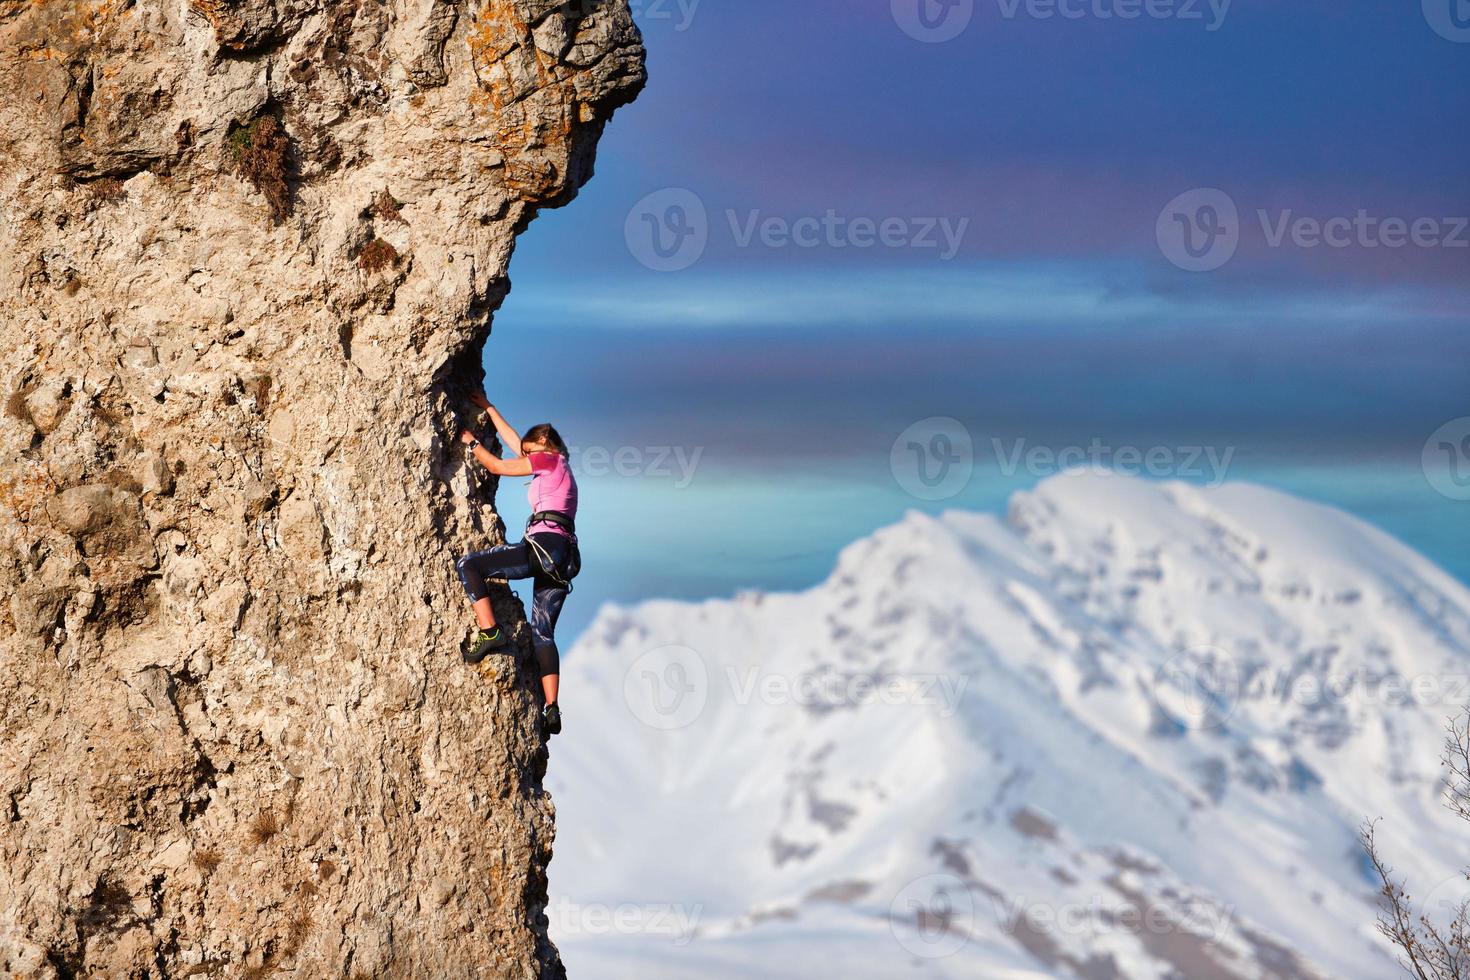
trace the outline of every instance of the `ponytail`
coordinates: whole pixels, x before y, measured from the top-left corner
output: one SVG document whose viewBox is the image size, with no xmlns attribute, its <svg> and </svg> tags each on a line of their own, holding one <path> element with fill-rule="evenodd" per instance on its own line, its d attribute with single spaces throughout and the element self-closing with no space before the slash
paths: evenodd
<svg viewBox="0 0 1470 980">
<path fill-rule="evenodd" d="M 569 458 L 569 451 L 565 442 L 554 426 L 548 423 L 542 423 L 531 427 L 522 437 L 522 443 L 531 442 L 541 442 L 551 447 L 557 453 L 565 458 Z"/>
</svg>

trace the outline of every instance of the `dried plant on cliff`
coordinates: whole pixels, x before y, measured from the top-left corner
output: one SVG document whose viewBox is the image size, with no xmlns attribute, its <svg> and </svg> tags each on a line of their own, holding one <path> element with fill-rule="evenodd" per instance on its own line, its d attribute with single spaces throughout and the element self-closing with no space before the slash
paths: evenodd
<svg viewBox="0 0 1470 980">
<path fill-rule="evenodd" d="M 281 831 L 282 823 L 276 815 L 267 811 L 261 811 L 254 819 L 249 827 L 248 834 L 250 841 L 257 846 L 264 844 Z"/>
<path fill-rule="evenodd" d="M 88 199 L 94 206 L 118 201 L 124 199 L 127 195 L 126 189 L 121 181 L 115 178 L 103 178 L 86 184 Z"/>
<path fill-rule="evenodd" d="M 301 948 L 310 934 L 314 924 L 310 911 L 304 908 L 293 915 L 287 924 L 287 930 L 282 952 L 288 956 L 294 956 Z"/>
<path fill-rule="evenodd" d="M 279 120 L 274 116 L 266 114 L 234 129 L 228 139 L 232 162 L 237 172 L 265 196 L 273 218 L 277 221 L 283 220 L 290 212 L 290 194 L 287 179 L 289 140 Z"/>
<path fill-rule="evenodd" d="M 374 198 L 370 213 L 381 219 L 402 224 L 408 223 L 402 216 L 400 203 L 395 199 L 386 186 Z"/>
<path fill-rule="evenodd" d="M 400 255 L 393 246 L 382 238 L 376 238 L 362 249 L 357 258 L 358 263 L 363 270 L 370 273 L 379 271 L 397 263 Z"/>
<path fill-rule="evenodd" d="M 1399 951 L 1403 968 L 1417 980 L 1470 980 L 1470 902 L 1460 902 L 1443 921 L 1435 921 L 1427 911 L 1416 915 L 1405 881 L 1394 879 L 1392 869 L 1385 861 L 1376 842 L 1376 823 L 1368 823 L 1361 829 L 1361 840 L 1371 864 L 1381 882 L 1378 929 Z M 1460 721 L 1451 723 L 1442 761 L 1450 777 L 1445 793 L 1445 805 L 1463 819 L 1470 821 L 1470 714 Z M 1470 882 L 1470 870 L 1464 874 Z"/>
</svg>

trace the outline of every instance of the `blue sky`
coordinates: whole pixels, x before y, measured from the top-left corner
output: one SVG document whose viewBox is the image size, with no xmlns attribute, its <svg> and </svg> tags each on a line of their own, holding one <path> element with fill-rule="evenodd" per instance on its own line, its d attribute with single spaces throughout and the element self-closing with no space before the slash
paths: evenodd
<svg viewBox="0 0 1470 980">
<path fill-rule="evenodd" d="M 492 395 L 516 421 L 554 420 L 589 456 L 583 470 L 588 571 L 566 613 L 568 639 L 604 599 L 725 594 L 741 587 L 795 587 L 820 579 L 840 546 L 915 507 L 999 508 L 1008 492 L 1045 474 L 1000 472 L 995 446 L 1213 447 L 1234 452 L 1229 478 L 1256 479 L 1347 507 L 1403 537 L 1463 576 L 1470 575 L 1467 507 L 1433 489 L 1420 462 L 1426 441 L 1440 425 L 1470 413 L 1470 169 L 1470 37 L 1452 41 L 1430 26 L 1436 3 L 1243 0 L 1137 6 L 1170 15 L 1120 20 L 1118 0 L 1059 0 L 1074 17 L 1046 16 L 1047 0 L 961 0 L 950 15 L 971 18 L 952 40 L 925 42 L 915 0 L 643 1 L 633 4 L 649 48 L 650 88 L 607 128 L 595 178 L 570 208 L 544 213 L 523 237 L 511 267 L 514 286 L 485 353 Z M 895 481 L 888 454 L 899 432 L 930 417 L 955 418 L 974 439 L 977 474 L 964 490 L 940 501 L 916 499 Z"/>
</svg>

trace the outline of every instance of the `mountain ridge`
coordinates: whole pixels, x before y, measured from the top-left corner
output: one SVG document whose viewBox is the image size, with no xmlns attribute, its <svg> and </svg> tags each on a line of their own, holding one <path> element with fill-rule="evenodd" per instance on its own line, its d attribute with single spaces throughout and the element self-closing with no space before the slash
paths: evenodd
<svg viewBox="0 0 1470 980">
<path fill-rule="evenodd" d="M 626 895 L 702 910 L 696 937 L 674 949 L 646 936 L 627 935 L 622 951 L 660 976 L 698 962 L 697 975 L 732 975 L 745 968 L 797 976 L 804 938 L 841 936 L 862 952 L 850 966 L 862 977 L 917 963 L 938 975 L 1149 977 L 1383 977 L 1396 967 L 1373 933 L 1373 883 L 1365 874 L 1354 836 L 1361 820 L 1382 815 L 1397 866 L 1427 889 L 1455 875 L 1456 826 L 1437 806 L 1439 738 L 1470 660 L 1470 592 L 1396 541 L 1342 512 L 1244 484 L 1205 489 L 1087 473 L 1056 477 L 1014 497 L 1005 515 L 916 513 L 844 549 L 826 581 L 804 592 L 604 610 L 568 658 L 567 716 L 576 720 L 553 777 L 564 818 L 592 830 L 562 851 L 553 884 L 581 900 L 607 903 Z M 706 836 L 721 843 L 693 869 L 619 861 L 618 853 L 691 851 Z M 1158 932 L 1107 924 L 1151 912 L 1176 921 Z M 1434 680 L 1427 697 L 1393 697 L 1395 681 Z M 574 937 L 567 955 L 603 962 Z M 576 741 L 578 730 L 598 733 L 597 745 Z M 610 787 L 640 802 L 630 809 Z M 1059 909 L 1076 920 L 1058 929 Z"/>
</svg>

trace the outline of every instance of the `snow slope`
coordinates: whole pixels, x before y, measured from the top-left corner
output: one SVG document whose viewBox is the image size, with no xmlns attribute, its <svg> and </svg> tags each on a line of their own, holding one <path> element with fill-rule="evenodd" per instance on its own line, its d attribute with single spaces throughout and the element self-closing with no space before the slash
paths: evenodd
<svg viewBox="0 0 1470 980">
<path fill-rule="evenodd" d="M 1162 980 L 1166 978 L 1388 978 L 1398 969 L 1374 932 L 1374 888 L 1354 838 L 1363 819 L 1384 817 L 1379 840 L 1415 894 L 1443 900 L 1465 858 L 1465 831 L 1439 804 L 1439 752 L 1445 721 L 1470 699 L 1470 592 L 1395 540 L 1339 512 L 1246 484 L 1207 489 L 1082 473 L 1054 478 L 1012 500 L 1007 516 L 914 514 L 845 550 L 829 580 L 807 592 L 605 610 L 565 662 L 566 733 L 554 743 L 550 779 L 560 824 L 548 915 L 571 974 L 580 977 L 900 976 Z"/>
</svg>

